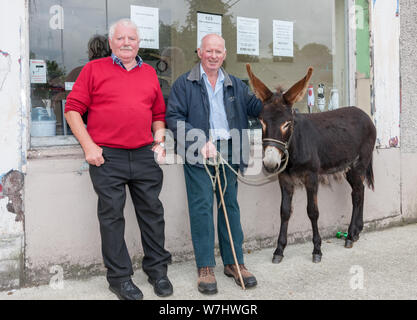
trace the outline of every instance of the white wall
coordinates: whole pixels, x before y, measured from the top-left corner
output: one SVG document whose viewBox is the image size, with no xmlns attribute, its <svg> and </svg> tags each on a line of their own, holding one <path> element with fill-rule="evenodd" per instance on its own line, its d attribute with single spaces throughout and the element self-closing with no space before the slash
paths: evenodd
<svg viewBox="0 0 417 320">
<path fill-rule="evenodd" d="M 23 221 L 16 222 L 16 214 L 11 212 L 10 206 L 18 205 L 21 210 L 20 200 L 11 202 L 9 193 L 14 182 L 4 184 L 10 170 L 15 170 L 20 178 L 25 169 L 27 136 L 27 104 L 29 92 L 28 85 L 27 53 L 28 49 L 27 37 L 28 31 L 27 9 L 24 0 L 19 1 L 0 1 L 0 8 L 0 131 L 0 236 L 0 287 L 18 286 L 21 265 L 23 238 Z M 24 196 L 21 189 L 18 193 L 19 200 Z"/>
<path fill-rule="evenodd" d="M 416 106 L 417 96 L 417 78 L 416 74 L 417 58 L 417 7 L 415 1 L 401 0 L 401 24 L 400 45 L 401 67 L 401 89 L 402 93 L 401 108 L 401 139 L 402 169 L 402 209 L 404 215 L 411 216 L 417 211 L 417 170 L 414 169 L 417 162 L 417 110 Z"/>
<path fill-rule="evenodd" d="M 28 282 L 48 281 L 50 267 L 54 265 L 62 266 L 66 277 L 80 276 L 95 271 L 103 271 L 98 220 L 96 212 L 97 197 L 93 190 L 88 172 L 83 165 L 84 161 L 81 150 L 74 149 L 73 154 L 59 157 L 48 157 L 47 153 L 30 153 L 35 157 L 28 160 L 28 172 L 25 186 L 26 202 L 26 274 Z M 241 212 L 242 227 L 245 235 L 245 249 L 257 249 L 267 246 L 275 246 L 280 226 L 280 204 L 281 198 L 279 184 L 276 180 L 261 186 L 252 186 L 240 183 L 238 196 Z M 386 224 L 398 222 L 401 218 L 400 167 L 391 165 L 400 161 L 400 150 L 395 148 L 381 151 L 374 154 L 375 193 L 366 188 L 364 216 L 365 229 L 374 229 Z M 165 209 L 166 231 L 166 247 L 173 255 L 175 261 L 193 258 L 187 203 L 182 165 L 163 165 L 164 181 L 161 197 Z M 318 197 L 320 213 L 319 225 L 322 237 L 333 237 L 337 231 L 346 230 L 351 218 L 351 189 L 346 181 L 342 179 L 341 183 L 332 182 L 331 186 L 320 186 Z M 293 202 L 294 211 L 289 224 L 289 243 L 299 240 L 310 241 L 312 236 L 311 225 L 306 212 L 307 203 L 305 189 L 296 189 Z M 128 195 L 125 213 L 126 223 L 126 240 L 129 250 L 135 261 L 140 261 L 143 254 L 139 231 L 131 201 Z M 322 249 L 325 256 L 325 241 Z M 307 256 L 312 252 L 305 252 Z"/>
<path fill-rule="evenodd" d="M 398 146 L 400 146 L 400 75 L 399 41 L 400 33 L 400 18 L 396 16 L 397 4 L 397 0 L 379 0 L 370 2 L 371 29 L 373 45 L 373 84 L 374 90 L 373 95 L 375 112 L 374 117 L 377 129 L 377 145 L 384 148 L 390 146 L 390 139 L 398 138 Z"/>
</svg>

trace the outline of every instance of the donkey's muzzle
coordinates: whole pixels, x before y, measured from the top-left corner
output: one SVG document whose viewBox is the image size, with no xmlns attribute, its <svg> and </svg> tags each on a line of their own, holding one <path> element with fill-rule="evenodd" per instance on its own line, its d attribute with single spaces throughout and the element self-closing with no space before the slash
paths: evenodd
<svg viewBox="0 0 417 320">
<path fill-rule="evenodd" d="M 267 146 L 264 151 L 263 164 L 265 169 L 270 173 L 272 173 L 276 171 L 280 168 L 281 162 L 281 154 L 278 148 L 271 146 Z"/>
</svg>

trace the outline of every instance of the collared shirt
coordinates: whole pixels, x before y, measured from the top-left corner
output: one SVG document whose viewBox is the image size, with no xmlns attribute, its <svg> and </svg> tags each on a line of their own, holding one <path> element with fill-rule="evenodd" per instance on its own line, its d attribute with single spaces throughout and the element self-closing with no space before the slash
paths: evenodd
<svg viewBox="0 0 417 320">
<path fill-rule="evenodd" d="M 113 53 L 112 52 L 111 57 L 113 61 L 113 65 L 115 63 L 120 66 L 126 70 L 127 70 L 125 66 L 123 64 L 121 60 Z M 137 67 L 141 67 L 143 62 L 142 58 L 141 57 L 137 55 L 135 58 L 135 59 L 137 63 L 131 70 L 132 70 Z"/>
<path fill-rule="evenodd" d="M 225 110 L 223 90 L 224 80 L 225 78 L 223 72 L 219 68 L 216 84 L 214 90 L 211 85 L 205 72 L 201 64 L 200 65 L 200 74 L 203 79 L 207 89 L 209 99 L 210 109 L 210 119 L 211 137 L 213 141 L 220 140 L 227 140 L 231 138 L 230 134 L 230 130 Z"/>
</svg>

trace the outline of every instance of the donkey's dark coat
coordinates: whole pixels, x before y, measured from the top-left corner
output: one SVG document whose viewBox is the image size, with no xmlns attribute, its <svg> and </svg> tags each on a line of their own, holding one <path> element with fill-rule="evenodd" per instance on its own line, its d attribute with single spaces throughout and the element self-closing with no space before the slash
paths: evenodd
<svg viewBox="0 0 417 320">
<path fill-rule="evenodd" d="M 320 175 L 344 172 L 347 180 L 352 189 L 352 215 L 345 246 L 350 248 L 358 238 L 363 226 L 364 180 L 371 189 L 375 188 L 372 167 L 372 157 L 376 136 L 376 130 L 374 124 L 366 113 L 355 107 L 346 107 L 327 112 L 311 114 L 303 114 L 295 113 L 292 108 L 294 103 L 301 100 L 305 94 L 313 69 L 309 68 L 307 75 L 285 93 L 278 89 L 276 93 L 272 93 L 252 72 L 248 64 L 247 69 L 254 92 L 263 103 L 264 107 L 259 117 L 263 126 L 263 139 L 274 139 L 285 143 L 290 140 L 288 148 L 289 158 L 287 167 L 279 176 L 282 197 L 281 208 L 281 227 L 277 247 L 274 253 L 273 262 L 278 263 L 282 260 L 287 241 L 287 229 L 292 210 L 291 204 L 294 191 L 295 180 L 301 180 L 306 187 L 308 204 L 307 212 L 312 224 L 314 249 L 313 254 L 313 261 L 318 263 L 321 259 L 321 240 L 317 224 L 319 213 L 317 202 L 317 194 Z M 263 166 L 269 171 L 277 171 L 280 165 L 279 160 L 275 163 L 270 161 Z M 264 144 L 264 149 L 275 146 L 268 142 Z M 277 154 L 283 155 L 283 151 L 278 149 Z"/>
</svg>

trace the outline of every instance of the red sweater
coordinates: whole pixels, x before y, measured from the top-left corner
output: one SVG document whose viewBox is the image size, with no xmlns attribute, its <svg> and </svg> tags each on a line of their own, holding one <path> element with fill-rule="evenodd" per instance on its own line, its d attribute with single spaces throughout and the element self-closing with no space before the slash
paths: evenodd
<svg viewBox="0 0 417 320">
<path fill-rule="evenodd" d="M 88 121 L 87 130 L 93 140 L 97 145 L 118 148 L 132 149 L 151 144 L 153 140 L 151 126 L 154 121 L 165 121 L 165 105 L 155 70 L 150 66 L 144 63 L 140 66 L 128 71 L 113 62 L 112 57 L 108 57 L 92 61 L 85 65 L 77 79 L 70 94 L 68 95 L 64 112 L 77 111 L 82 115 L 88 110 Z"/>
</svg>

